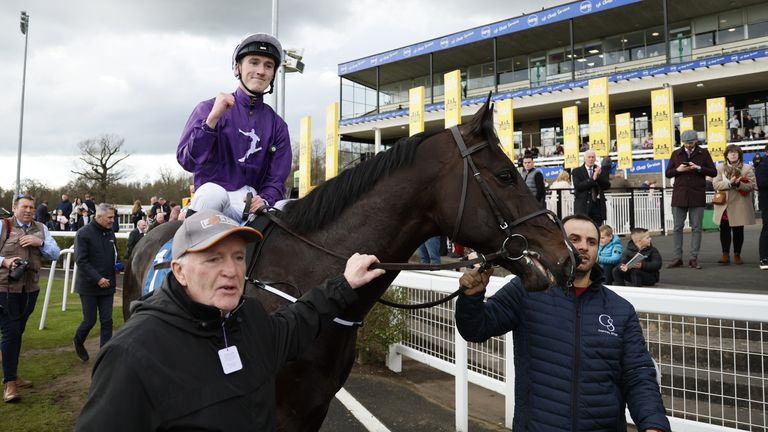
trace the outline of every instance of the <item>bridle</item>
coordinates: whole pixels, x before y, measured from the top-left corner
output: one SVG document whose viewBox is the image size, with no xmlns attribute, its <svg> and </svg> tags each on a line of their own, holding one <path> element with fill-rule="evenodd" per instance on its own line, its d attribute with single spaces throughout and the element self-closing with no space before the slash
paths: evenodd
<svg viewBox="0 0 768 432">
<path fill-rule="evenodd" d="M 433 270 L 456 269 L 464 267 L 472 267 L 476 264 L 481 264 L 481 267 L 488 267 L 494 262 L 504 259 L 512 261 L 522 260 L 528 265 L 533 265 L 531 258 L 539 259 L 539 253 L 529 249 L 528 240 L 525 236 L 512 232 L 513 228 L 539 216 L 546 216 L 558 226 L 569 253 L 571 265 L 567 286 L 571 285 L 576 267 L 575 254 L 568 241 L 563 225 L 554 212 L 547 209 L 538 210 L 517 218 L 513 219 L 506 205 L 496 195 L 482 176 L 472 158 L 473 154 L 489 146 L 488 139 L 468 148 L 457 125 L 450 129 L 463 161 L 463 170 L 462 191 L 453 232 L 452 239 L 456 238 L 462 223 L 468 186 L 469 173 L 471 169 L 472 176 L 477 182 L 497 221 L 498 226 L 506 236 L 499 250 L 489 254 L 478 253 L 478 258 L 443 264 L 387 263 L 375 263 L 370 267 L 388 270 Z M 349 258 L 327 248 L 297 233 L 273 212 L 267 211 L 271 208 L 266 206 L 258 210 L 286 232 L 317 249 L 343 260 Z M 461 289 L 438 301 L 415 305 L 398 305 L 379 298 L 379 302 L 389 306 L 412 309 L 434 306 L 449 300 L 458 295 Z M 519 239 L 522 246 L 513 251 L 512 246 Z"/>
<path fill-rule="evenodd" d="M 539 258 L 538 252 L 531 251 L 528 246 L 528 240 L 525 236 L 513 232 L 512 228 L 534 218 L 545 215 L 558 226 L 568 250 L 572 266 L 569 276 L 568 285 L 573 281 L 575 266 L 575 255 L 573 250 L 570 246 L 562 223 L 557 217 L 555 213 L 547 209 L 538 210 L 517 218 L 513 220 L 506 205 L 497 196 L 480 173 L 472 158 L 473 154 L 489 146 L 489 141 L 485 140 L 468 148 L 458 127 L 453 125 L 450 129 L 463 161 L 463 171 L 462 192 L 455 222 L 453 234 L 451 238 L 456 239 L 461 226 L 465 207 L 468 184 L 469 170 L 472 172 L 472 176 L 477 182 L 497 221 L 498 226 L 506 236 L 499 251 L 495 253 L 498 257 L 514 261 L 525 260 L 527 264 L 531 264 L 530 257 Z M 523 246 L 519 248 L 519 252 L 516 256 L 511 249 L 511 240 L 520 238 Z"/>
</svg>

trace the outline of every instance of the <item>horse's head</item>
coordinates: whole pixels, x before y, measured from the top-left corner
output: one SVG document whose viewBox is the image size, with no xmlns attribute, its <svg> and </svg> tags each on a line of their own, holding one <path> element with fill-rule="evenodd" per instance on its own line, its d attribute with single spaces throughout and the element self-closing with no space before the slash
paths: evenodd
<svg viewBox="0 0 768 432">
<path fill-rule="evenodd" d="M 551 213 L 540 208 L 513 163 L 501 148 L 493 127 L 493 114 L 490 98 L 470 121 L 454 130 L 446 130 L 427 139 L 422 143 L 420 151 L 428 151 L 439 159 L 441 168 L 434 189 L 440 196 L 433 218 L 442 232 L 453 233 L 454 240 L 487 255 L 506 250 L 506 257 L 494 261 L 522 278 L 525 287 L 530 290 L 542 290 L 555 282 L 564 287 L 571 275 L 573 257 L 560 223 Z"/>
</svg>

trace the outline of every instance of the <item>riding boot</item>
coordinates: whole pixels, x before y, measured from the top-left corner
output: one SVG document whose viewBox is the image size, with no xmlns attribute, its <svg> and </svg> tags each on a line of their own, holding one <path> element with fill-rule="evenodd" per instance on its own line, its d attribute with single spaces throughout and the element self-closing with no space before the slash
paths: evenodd
<svg viewBox="0 0 768 432">
<path fill-rule="evenodd" d="M 723 253 L 722 257 L 719 261 L 718 259 L 718 263 L 726 265 L 730 264 L 730 257 L 729 253 Z"/>
<path fill-rule="evenodd" d="M 740 254 L 735 254 L 734 257 L 734 264 L 739 265 L 741 265 L 743 263 L 741 259 Z"/>
</svg>

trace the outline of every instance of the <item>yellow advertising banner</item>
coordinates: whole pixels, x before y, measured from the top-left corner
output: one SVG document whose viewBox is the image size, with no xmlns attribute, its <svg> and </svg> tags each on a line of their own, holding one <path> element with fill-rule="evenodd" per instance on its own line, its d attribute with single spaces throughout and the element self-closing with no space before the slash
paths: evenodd
<svg viewBox="0 0 768 432">
<path fill-rule="evenodd" d="M 687 130 L 692 130 L 694 129 L 693 122 L 693 117 L 681 117 L 680 122 L 679 129 L 680 133 Z"/>
<path fill-rule="evenodd" d="M 713 160 L 724 160 L 724 153 L 727 142 L 727 132 L 726 101 L 724 97 L 716 98 L 707 99 L 707 140 L 708 150 Z"/>
<path fill-rule="evenodd" d="M 311 116 L 306 116 L 301 118 L 300 123 L 299 152 L 299 198 L 303 197 L 310 191 L 311 181 L 310 168 L 311 170 Z"/>
<path fill-rule="evenodd" d="M 444 74 L 445 116 L 445 129 L 449 128 L 453 126 L 461 124 L 461 85 L 460 70 L 454 70 L 454 71 Z"/>
<path fill-rule="evenodd" d="M 495 118 L 496 128 L 502 149 L 513 162 L 515 160 L 514 153 L 513 104 L 512 99 L 510 98 L 495 102 L 496 111 L 495 114 Z"/>
<path fill-rule="evenodd" d="M 334 102 L 326 108 L 326 146 L 325 150 L 326 158 L 326 174 L 325 179 L 328 180 L 338 175 L 339 137 L 338 127 L 339 117 L 338 102 Z"/>
<path fill-rule="evenodd" d="M 609 107 L 608 84 L 608 77 L 603 77 L 589 80 L 588 88 L 589 94 L 589 129 L 590 149 L 595 151 L 597 156 L 608 156 L 610 149 Z"/>
<path fill-rule="evenodd" d="M 564 147 L 564 168 L 575 168 L 579 166 L 579 135 L 578 112 L 578 107 L 576 106 L 562 108 Z"/>
<path fill-rule="evenodd" d="M 425 89 L 423 85 L 409 90 L 409 136 L 415 135 L 424 131 L 424 101 Z"/>
<path fill-rule="evenodd" d="M 633 167 L 632 138 L 631 117 L 630 113 L 623 113 L 615 116 L 617 143 L 618 165 L 618 169 L 629 169 Z"/>
<path fill-rule="evenodd" d="M 671 156 L 674 142 L 673 127 L 673 96 L 671 87 L 651 91 L 651 98 L 653 140 L 654 160 L 667 159 Z"/>
</svg>

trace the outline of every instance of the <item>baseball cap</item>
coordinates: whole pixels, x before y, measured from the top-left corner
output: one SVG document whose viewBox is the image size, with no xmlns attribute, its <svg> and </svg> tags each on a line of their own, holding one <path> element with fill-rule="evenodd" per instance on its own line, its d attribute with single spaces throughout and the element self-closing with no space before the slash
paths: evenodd
<svg viewBox="0 0 768 432">
<path fill-rule="evenodd" d="M 684 142 L 697 141 L 698 139 L 698 135 L 696 131 L 694 130 L 686 130 L 681 133 L 681 141 Z"/>
<path fill-rule="evenodd" d="M 232 219 L 215 210 L 209 209 L 203 209 L 184 220 L 181 226 L 174 235 L 172 259 L 176 259 L 189 252 L 199 252 L 208 249 L 227 237 L 234 234 L 240 235 L 247 242 L 258 241 L 264 238 L 258 230 L 245 226 L 241 226 Z"/>
</svg>

